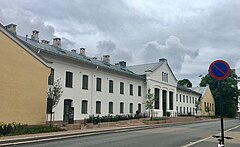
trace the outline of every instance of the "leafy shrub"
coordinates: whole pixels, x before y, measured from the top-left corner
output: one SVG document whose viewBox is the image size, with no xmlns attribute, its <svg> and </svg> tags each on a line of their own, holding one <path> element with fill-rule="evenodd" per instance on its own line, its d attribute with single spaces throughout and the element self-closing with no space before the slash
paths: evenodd
<svg viewBox="0 0 240 147">
<path fill-rule="evenodd" d="M 14 135 L 31 134 L 39 133 L 52 132 L 61 131 L 65 130 L 61 128 L 56 126 L 49 126 L 43 125 L 33 126 L 29 126 L 25 124 L 23 124 L 17 123 L 19 124 L 12 122 L 14 123 L 2 123 L 4 122 L 0 123 L 0 136 L 10 135 Z"/>
<path fill-rule="evenodd" d="M 114 115 L 116 116 L 110 115 L 106 115 L 101 117 L 100 118 L 98 114 L 98 116 L 90 115 L 89 118 L 85 119 L 84 118 L 84 122 L 89 123 L 97 124 L 101 122 L 115 122 L 125 120 L 136 119 L 140 118 L 144 118 L 146 117 L 145 114 L 140 114 L 136 115 L 130 114 L 126 114 L 128 115 Z"/>
</svg>

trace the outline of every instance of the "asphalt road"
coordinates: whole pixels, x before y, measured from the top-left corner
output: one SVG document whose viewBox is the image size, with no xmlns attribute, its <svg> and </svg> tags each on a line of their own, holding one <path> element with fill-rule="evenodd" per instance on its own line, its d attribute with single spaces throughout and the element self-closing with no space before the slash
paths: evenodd
<svg viewBox="0 0 240 147">
<path fill-rule="evenodd" d="M 213 122 L 208 122 L 192 124 L 177 126 L 168 127 L 153 129 L 149 129 L 137 131 L 124 132 L 107 134 L 101 135 L 90 136 L 75 138 L 46 142 L 25 145 L 23 146 L 40 147 L 177 147 L 181 146 L 186 147 L 190 146 L 197 147 L 212 147 L 217 146 L 217 139 L 209 136 L 215 135 L 220 132 L 220 121 L 215 121 Z M 234 141 L 225 141 L 225 146 L 230 147 L 240 147 L 240 142 L 237 141 L 240 139 L 240 128 L 235 126 L 240 126 L 240 120 L 235 119 L 233 120 L 225 120 L 224 122 L 225 130 L 235 127 L 237 127 L 226 132 L 226 135 L 232 135 Z M 239 134 L 236 134 L 237 131 Z"/>
</svg>

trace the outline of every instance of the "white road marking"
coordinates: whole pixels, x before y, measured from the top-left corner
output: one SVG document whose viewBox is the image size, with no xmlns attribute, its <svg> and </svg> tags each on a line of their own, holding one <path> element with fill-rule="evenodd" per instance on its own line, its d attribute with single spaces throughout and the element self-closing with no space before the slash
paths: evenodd
<svg viewBox="0 0 240 147">
<path fill-rule="evenodd" d="M 204 138 L 203 139 L 193 142 L 189 142 L 191 143 L 183 146 L 180 147 L 189 147 L 199 143 L 207 140 L 211 138 L 212 138 L 212 136 L 208 136 L 210 137 Z M 235 129 L 239 127 L 240 127 L 240 125 L 239 125 L 237 126 L 236 126 L 225 131 L 223 132 L 225 133 Z M 220 135 L 220 133 L 219 133 L 215 135 Z"/>
</svg>

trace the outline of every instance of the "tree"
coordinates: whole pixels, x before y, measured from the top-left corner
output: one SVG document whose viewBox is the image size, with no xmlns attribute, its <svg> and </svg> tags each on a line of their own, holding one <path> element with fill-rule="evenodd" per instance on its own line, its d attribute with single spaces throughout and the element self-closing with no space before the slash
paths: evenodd
<svg viewBox="0 0 240 147">
<path fill-rule="evenodd" d="M 52 126 L 52 122 L 53 108 L 55 108 L 56 107 L 60 99 L 60 96 L 61 98 L 63 92 L 61 82 L 59 78 L 57 81 L 58 82 L 54 82 L 53 86 L 49 87 L 47 94 L 48 94 L 47 101 L 47 114 L 50 114 L 50 123 Z"/>
<path fill-rule="evenodd" d="M 195 102 L 195 110 L 197 115 L 198 111 L 198 109 L 201 113 L 202 116 L 202 102 L 200 98 Z"/>
<path fill-rule="evenodd" d="M 215 110 L 216 115 L 220 116 L 220 97 L 222 97 L 223 109 L 223 116 L 232 118 L 236 116 L 237 108 L 237 99 L 240 94 L 239 90 L 237 85 L 239 81 L 235 71 L 233 68 L 230 73 L 229 77 L 222 81 L 218 81 L 214 79 L 208 74 L 201 79 L 200 87 L 201 86 L 205 86 L 208 84 L 210 87 L 212 93 L 215 100 Z"/>
<path fill-rule="evenodd" d="M 149 110 L 150 115 L 152 121 L 153 117 L 153 112 L 155 97 L 154 99 L 154 95 L 155 94 L 151 93 L 151 89 L 148 89 L 148 93 L 146 95 L 146 101 L 145 106 L 146 110 Z"/>
<path fill-rule="evenodd" d="M 178 83 L 179 85 L 188 87 L 192 87 L 192 83 L 187 79 L 182 79 L 184 80 L 179 80 Z"/>
</svg>

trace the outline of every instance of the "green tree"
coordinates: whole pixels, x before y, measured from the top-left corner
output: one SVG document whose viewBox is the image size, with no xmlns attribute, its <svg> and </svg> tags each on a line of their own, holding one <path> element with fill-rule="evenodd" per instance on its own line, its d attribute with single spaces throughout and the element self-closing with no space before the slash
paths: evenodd
<svg viewBox="0 0 240 147">
<path fill-rule="evenodd" d="M 191 80 L 185 79 L 181 80 L 179 80 L 178 83 L 179 85 L 188 87 L 192 87 L 192 83 L 189 81 Z"/>
<path fill-rule="evenodd" d="M 222 97 L 223 109 L 223 116 L 232 118 L 236 116 L 237 108 L 237 99 L 240 93 L 238 89 L 237 85 L 239 81 L 235 71 L 233 68 L 230 73 L 229 77 L 224 80 L 220 81 L 218 81 L 214 79 L 208 74 L 201 79 L 200 87 L 201 86 L 205 86 L 208 84 L 210 87 L 212 93 L 215 100 L 215 110 L 216 115 L 220 116 L 220 97 Z"/>
<path fill-rule="evenodd" d="M 202 102 L 200 98 L 195 102 L 195 110 L 197 115 L 199 109 L 200 113 L 201 111 L 201 116 L 202 114 L 202 108 L 201 110 L 202 106 Z"/>
<path fill-rule="evenodd" d="M 47 100 L 47 114 L 50 114 L 50 124 L 52 124 L 52 118 L 53 112 L 53 108 L 55 108 L 59 102 L 60 98 L 61 97 L 63 92 L 61 82 L 59 78 L 56 83 L 55 81 L 53 85 L 54 86 L 49 87 L 47 94 L 48 95 Z"/>
<path fill-rule="evenodd" d="M 146 100 L 145 107 L 147 111 L 148 109 L 151 117 L 151 121 L 153 118 L 153 112 L 155 97 L 154 99 L 154 95 L 155 94 L 151 93 L 151 89 L 148 89 L 148 93 L 146 95 Z"/>
</svg>

